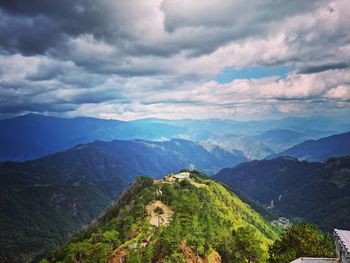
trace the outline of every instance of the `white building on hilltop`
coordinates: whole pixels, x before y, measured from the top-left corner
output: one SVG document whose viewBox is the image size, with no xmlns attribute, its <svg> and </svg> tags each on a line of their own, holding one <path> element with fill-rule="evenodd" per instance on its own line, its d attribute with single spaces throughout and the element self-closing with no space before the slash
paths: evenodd
<svg viewBox="0 0 350 263">
<path fill-rule="evenodd" d="M 190 173 L 188 172 L 183 172 L 173 175 L 173 179 L 174 178 L 181 181 L 182 180 L 190 180 Z"/>
</svg>

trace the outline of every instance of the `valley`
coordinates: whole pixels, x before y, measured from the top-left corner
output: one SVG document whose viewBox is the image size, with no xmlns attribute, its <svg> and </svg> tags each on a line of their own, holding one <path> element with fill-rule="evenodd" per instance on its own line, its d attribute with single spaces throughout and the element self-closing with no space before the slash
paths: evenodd
<svg viewBox="0 0 350 263">
<path fill-rule="evenodd" d="M 54 147 L 38 154 L 50 153 L 42 157 L 21 162 L 8 161 L 0 163 L 0 176 L 1 190 L 0 201 L 1 215 L 0 219 L 2 228 L 0 237 L 1 259 L 19 262 L 29 258 L 35 260 L 55 250 L 78 231 L 96 221 L 123 193 L 140 176 L 146 176 L 161 181 L 163 176 L 182 169 L 198 170 L 225 184 L 242 200 L 263 216 L 267 223 L 278 222 L 278 217 L 285 217 L 294 222 L 305 220 L 318 225 L 322 230 L 332 231 L 334 227 L 349 228 L 348 219 L 350 212 L 347 204 L 350 197 L 348 190 L 348 170 L 350 166 L 348 157 L 338 157 L 327 160 L 321 158 L 329 156 L 346 155 L 350 150 L 347 140 L 348 133 L 339 134 L 311 141 L 307 138 L 315 138 L 328 131 L 310 132 L 305 126 L 303 132 L 292 131 L 290 120 L 282 120 L 278 123 L 239 123 L 230 121 L 212 120 L 197 121 L 193 120 L 173 121 L 150 119 L 129 122 L 119 122 L 89 118 L 65 119 L 34 115 L 28 115 L 9 121 L 0 121 L 0 128 L 5 122 L 7 128 L 19 127 L 31 130 L 31 127 L 39 127 L 42 133 L 48 133 L 50 138 L 38 137 L 33 133 L 28 133 L 27 138 L 29 148 L 14 147 L 10 140 L 17 140 L 16 133 L 7 136 L 4 152 L 9 153 L 6 147 L 13 149 L 10 156 L 16 156 L 16 150 L 29 149 L 30 156 L 34 157 L 38 152 L 30 149 L 41 149 L 47 143 Z M 293 155 L 294 149 L 308 149 L 308 156 L 324 156 L 314 160 L 324 161 L 319 163 L 303 161 L 305 155 L 297 155 L 301 160 L 283 156 L 287 153 Z M 194 250 L 180 241 L 179 246 L 193 256 Z M 235 129 L 237 124 L 246 135 L 229 133 Z M 193 180 L 191 184 L 195 189 L 205 186 Z M 148 138 L 163 138 L 159 140 L 133 139 L 134 136 Z M 296 118 L 292 125 L 305 124 L 302 120 Z M 121 249 L 117 257 L 127 254 L 127 250 Z M 153 225 L 158 224 L 158 216 L 153 215 Z M 103 141 L 115 137 L 127 138 L 108 141 Z M 78 142 L 84 142 L 69 148 L 64 148 Z M 275 151 L 290 147 L 279 154 Z M 198 140 L 180 139 L 175 137 L 184 137 Z M 327 153 L 323 153 L 318 149 L 327 149 Z M 164 202 L 163 210 L 167 211 L 167 206 Z M 219 131 L 219 127 L 229 130 Z M 58 125 L 56 129 L 52 129 L 53 125 Z M 165 217 L 160 221 L 168 221 Z M 309 147 L 310 142 L 315 146 Z M 150 203 L 143 206 L 149 207 Z"/>
<path fill-rule="evenodd" d="M 278 214 L 291 218 L 302 220 L 317 224 L 324 230 L 331 231 L 337 227 L 346 229 L 350 229 L 350 208 L 348 202 L 350 195 L 350 156 L 331 158 L 322 163 L 318 162 L 310 163 L 306 161 L 300 161 L 291 157 L 279 157 L 275 159 L 249 162 L 237 166 L 233 168 L 225 168 L 213 177 L 239 191 Z"/>
</svg>

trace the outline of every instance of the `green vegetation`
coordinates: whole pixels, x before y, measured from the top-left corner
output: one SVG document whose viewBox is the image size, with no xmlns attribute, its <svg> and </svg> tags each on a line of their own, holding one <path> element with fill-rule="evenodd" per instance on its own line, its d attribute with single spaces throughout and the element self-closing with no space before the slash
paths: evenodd
<svg viewBox="0 0 350 263">
<path fill-rule="evenodd" d="M 1 187 L 0 204 L 1 209 L 0 218 L 0 254 L 0 262 L 26 262 L 29 258 L 33 258 L 40 253 L 45 253 L 45 249 L 54 249 L 57 244 L 62 243 L 67 240 L 70 234 L 79 230 L 82 224 L 88 224 L 95 218 L 101 214 L 110 205 L 112 197 L 105 194 L 99 185 L 85 182 L 81 182 L 74 184 L 23 186 Z"/>
<path fill-rule="evenodd" d="M 319 226 L 321 230 L 331 232 L 335 228 L 346 229 L 350 229 L 350 206 L 348 205 L 350 200 L 350 156 L 332 158 L 322 163 L 311 163 L 287 157 L 282 157 L 270 160 L 254 161 L 242 164 L 233 168 L 224 169 L 213 177 L 217 180 L 230 186 L 241 198 L 245 196 L 259 204 L 268 207 L 273 200 L 274 208 L 271 210 L 276 214 L 294 220 L 301 219 Z M 251 205 L 260 213 L 267 214 L 261 209 L 257 210 L 258 206 Z M 242 199 L 246 202 L 253 204 L 248 199 Z"/>
<path fill-rule="evenodd" d="M 281 236 L 273 245 L 269 247 L 269 256 L 270 254 L 269 262 L 274 263 L 288 263 L 300 257 L 332 257 L 334 253 L 334 245 L 332 237 L 330 234 L 321 232 L 317 227 L 317 226 L 305 223 L 295 225 L 288 228 L 283 232 Z"/>
<path fill-rule="evenodd" d="M 80 230 L 82 226 L 99 217 L 112 202 L 133 180 L 136 175 L 147 175 L 157 178 L 173 169 L 180 169 L 192 164 L 200 169 L 213 173 L 226 166 L 232 167 L 239 162 L 245 160 L 244 156 L 229 153 L 221 149 L 214 152 L 208 151 L 199 144 L 187 140 L 176 139 L 166 142 L 154 142 L 139 140 L 125 141 L 117 140 L 109 142 L 96 141 L 92 143 L 77 146 L 73 148 L 37 159 L 21 163 L 4 162 L 0 166 L 0 262 L 7 262 L 19 263 L 35 259 L 37 255 L 42 255 L 67 241 L 72 234 Z M 139 208 L 137 213 L 143 213 Z"/>
<path fill-rule="evenodd" d="M 247 258 L 254 259 L 260 259 L 264 258 L 264 252 L 261 247 L 261 244 L 257 238 L 253 227 L 241 227 L 234 231 L 228 236 L 220 250 L 222 253 L 222 258 L 224 262 L 246 262 Z"/>
<path fill-rule="evenodd" d="M 164 214 L 164 210 L 162 208 L 158 207 L 153 211 L 157 214 L 160 215 Z"/>
<path fill-rule="evenodd" d="M 191 181 L 164 181 L 156 182 L 146 177 L 139 177 L 129 190 L 125 192 L 118 202 L 107 210 L 100 220 L 75 236 L 72 240 L 53 254 L 48 260 L 54 262 L 105 262 L 109 259 L 116 261 L 122 258 L 128 262 L 185 262 L 197 254 L 203 259 L 218 253 L 224 262 L 246 262 L 248 257 L 254 257 L 260 262 L 266 261 L 268 257 L 267 249 L 277 237 L 276 231 L 259 215 L 235 195 L 230 193 L 225 187 L 198 172 L 191 172 Z M 170 209 L 173 213 L 170 223 L 158 227 L 150 225 L 150 217 L 144 208 L 155 200 L 165 205 L 168 209 L 154 209 L 155 214 L 162 215 Z"/>
</svg>

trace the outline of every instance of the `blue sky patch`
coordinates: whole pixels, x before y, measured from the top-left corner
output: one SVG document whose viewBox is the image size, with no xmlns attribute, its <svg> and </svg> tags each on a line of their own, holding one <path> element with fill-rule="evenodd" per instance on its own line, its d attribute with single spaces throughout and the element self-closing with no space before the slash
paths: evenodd
<svg viewBox="0 0 350 263">
<path fill-rule="evenodd" d="M 280 78 L 285 78 L 289 71 L 290 71 L 289 67 L 285 66 L 279 66 L 277 67 L 268 67 L 264 68 L 258 67 L 252 67 L 244 68 L 239 70 L 235 70 L 234 68 L 227 67 L 222 70 L 219 74 L 214 77 L 214 80 L 219 83 L 228 83 L 236 79 L 256 79 L 268 77 L 273 76 L 280 76 Z"/>
</svg>

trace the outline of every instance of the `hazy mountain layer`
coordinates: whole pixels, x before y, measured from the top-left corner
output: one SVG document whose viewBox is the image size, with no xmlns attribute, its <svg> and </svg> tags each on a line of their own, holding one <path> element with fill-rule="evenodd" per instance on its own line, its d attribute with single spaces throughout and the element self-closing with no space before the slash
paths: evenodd
<svg viewBox="0 0 350 263">
<path fill-rule="evenodd" d="M 227 151 L 234 152 L 238 150 L 242 152 L 246 156 L 250 159 L 261 159 L 271 155 L 275 152 L 260 140 L 256 139 L 252 136 L 239 135 L 231 134 L 226 135 L 216 136 L 212 137 L 205 142 L 207 144 L 219 145 L 221 147 L 227 150 Z"/>
<path fill-rule="evenodd" d="M 278 154 L 272 156 L 272 158 L 278 156 L 291 156 L 297 158 L 301 160 L 314 161 L 323 161 L 331 157 L 341 156 L 345 155 L 350 154 L 350 132 L 346 132 L 348 133 L 338 134 L 316 140 L 309 140 L 295 146 L 289 149 Z"/>
<path fill-rule="evenodd" d="M 225 146 L 230 150 L 240 150 L 252 158 L 261 158 L 272 153 L 270 149 L 277 151 L 284 150 L 300 142 L 301 138 L 297 138 L 295 131 L 311 139 L 347 131 L 349 127 L 349 120 L 322 117 L 298 118 L 287 118 L 279 120 L 245 121 L 222 120 L 218 119 L 196 120 L 187 119 L 183 120 L 143 119 L 129 122 L 82 117 L 68 119 L 34 114 L 29 114 L 19 117 L 0 121 L 0 161 L 10 160 L 15 161 L 21 161 L 36 158 L 73 147 L 78 144 L 92 142 L 96 140 L 110 141 L 115 139 L 124 140 L 134 139 L 155 140 L 163 140 L 175 138 L 183 138 L 195 141 L 207 141 L 212 139 L 216 142 L 222 140 L 226 140 L 225 136 L 245 137 L 247 146 L 229 141 Z M 281 130 L 276 133 L 276 129 Z"/>
<path fill-rule="evenodd" d="M 272 129 L 258 135 L 254 136 L 254 138 L 260 141 L 261 141 L 275 152 L 280 152 L 289 148 L 310 138 L 312 138 L 315 136 L 308 136 L 302 133 L 293 130 L 287 129 Z"/>
</svg>

